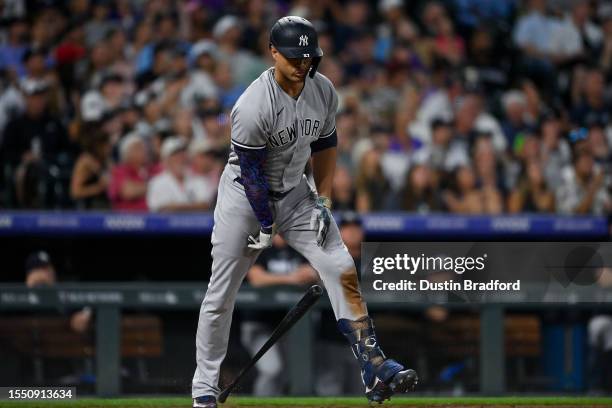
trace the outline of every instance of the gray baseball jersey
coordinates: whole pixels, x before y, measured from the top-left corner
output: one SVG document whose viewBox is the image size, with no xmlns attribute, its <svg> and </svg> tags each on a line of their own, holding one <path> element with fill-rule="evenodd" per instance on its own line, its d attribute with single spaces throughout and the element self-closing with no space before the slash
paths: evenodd
<svg viewBox="0 0 612 408">
<path fill-rule="evenodd" d="M 332 220 L 327 238 L 323 247 L 316 245 L 316 231 L 308 228 L 315 205 L 316 195 L 304 176 L 304 171 L 311 154 L 311 143 L 334 134 L 337 97 L 331 82 L 321 74 L 306 79 L 304 88 L 297 99 L 291 98 L 276 82 L 271 68 L 253 82 L 238 100 L 232 112 L 232 151 L 220 181 L 214 218 L 211 278 L 201 307 L 196 338 L 196 357 L 197 365 L 192 384 L 192 396 L 217 395 L 221 363 L 226 355 L 234 302 L 245 275 L 261 251 L 254 251 L 247 247 L 248 236 L 259 233 L 261 226 L 246 195 L 245 188 L 235 177 L 241 175 L 239 161 L 233 147 L 248 149 L 267 149 L 264 172 L 271 190 L 285 193 L 282 198 L 269 202 L 278 231 L 292 247 L 302 254 L 317 271 L 324 283 L 337 319 L 357 320 L 368 313 L 362 301 L 354 262 L 343 243 L 336 223 Z"/>
<path fill-rule="evenodd" d="M 264 172 L 272 191 L 283 192 L 290 190 L 299 184 L 311 154 L 310 144 L 318 139 L 333 135 L 335 128 L 335 118 L 338 102 L 335 90 L 331 82 L 322 74 L 318 73 L 311 79 L 306 80 L 303 90 L 297 99 L 291 98 L 279 85 L 274 78 L 274 68 L 270 68 L 262 73 L 245 91 L 237 101 L 231 113 L 232 126 L 231 130 L 232 148 L 229 158 L 229 164 L 236 175 L 240 176 L 239 161 L 233 145 L 249 149 L 268 149 Z"/>
</svg>

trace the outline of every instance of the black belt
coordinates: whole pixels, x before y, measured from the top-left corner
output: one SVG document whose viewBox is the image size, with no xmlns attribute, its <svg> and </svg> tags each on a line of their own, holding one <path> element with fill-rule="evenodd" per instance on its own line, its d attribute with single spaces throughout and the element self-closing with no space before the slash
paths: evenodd
<svg viewBox="0 0 612 408">
<path fill-rule="evenodd" d="M 294 188 L 292 188 L 288 190 L 283 192 L 271 191 L 270 189 L 269 194 L 270 198 L 274 200 L 280 200 L 287 196 L 293 189 Z M 233 180 L 244 186 L 244 185 L 241 178 L 237 177 Z"/>
</svg>

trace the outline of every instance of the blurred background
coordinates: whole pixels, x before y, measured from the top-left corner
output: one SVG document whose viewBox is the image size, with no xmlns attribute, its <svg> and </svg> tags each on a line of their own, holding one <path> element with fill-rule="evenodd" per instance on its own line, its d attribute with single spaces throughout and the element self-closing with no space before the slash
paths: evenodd
<svg viewBox="0 0 612 408">
<path fill-rule="evenodd" d="M 347 246 L 358 264 L 362 240 L 492 240 L 609 241 L 612 203 L 612 2 L 604 0 L 345 0 L 274 1 L 270 0 L 0 0 L 0 357 L 0 385 L 77 384 L 82 393 L 188 393 L 194 366 L 194 341 L 198 306 L 209 278 L 212 218 L 218 181 L 230 148 L 229 111 L 244 89 L 273 63 L 268 51 L 268 31 L 277 17 L 299 14 L 315 23 L 324 55 L 320 68 L 340 93 L 337 120 L 339 158 L 332 198 Z M 501 326 L 479 307 L 454 309 L 425 305 L 388 308 L 382 303 L 372 309 L 386 353 L 408 362 L 422 374 L 422 391 L 460 394 L 478 392 L 612 392 L 612 310 L 604 305 L 540 307 L 503 310 Z M 295 394 L 335 395 L 361 393 L 358 369 L 344 340 L 336 335 L 332 314 L 325 305 L 313 312 L 300 334 L 269 354 L 240 392 L 258 395 Z M 293 302 L 292 293 L 317 280 L 317 275 L 280 238 L 251 271 L 236 312 L 225 373 L 235 372 Z M 491 337 L 499 347 L 483 344 L 484 326 L 500 335 Z M 310 350 L 309 359 L 296 360 L 289 350 Z M 178 192 L 170 180 L 180 180 L 186 187 Z M 300 375 L 308 379 L 306 387 L 295 384 Z M 496 364 L 484 364 L 487 350 Z M 610 278 L 598 284 L 611 287 Z"/>
</svg>

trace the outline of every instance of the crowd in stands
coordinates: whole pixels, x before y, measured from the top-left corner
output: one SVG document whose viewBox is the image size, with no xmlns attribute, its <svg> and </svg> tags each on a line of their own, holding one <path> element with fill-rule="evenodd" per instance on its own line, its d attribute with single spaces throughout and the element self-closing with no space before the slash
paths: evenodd
<svg viewBox="0 0 612 408">
<path fill-rule="evenodd" d="M 608 214 L 612 209 L 612 3 L 604 0 L 343 0 L 89 0 L 45 1 L 0 0 L 0 208 L 37 209 L 99 209 L 169 211 L 213 209 L 219 177 L 230 149 L 230 109 L 245 88 L 273 63 L 269 53 L 269 28 L 280 15 L 300 15 L 314 22 L 324 54 L 319 70 L 333 82 L 340 96 L 337 115 L 338 163 L 334 184 L 334 206 L 337 210 L 435 212 L 471 214 L 523 213 Z"/>
</svg>

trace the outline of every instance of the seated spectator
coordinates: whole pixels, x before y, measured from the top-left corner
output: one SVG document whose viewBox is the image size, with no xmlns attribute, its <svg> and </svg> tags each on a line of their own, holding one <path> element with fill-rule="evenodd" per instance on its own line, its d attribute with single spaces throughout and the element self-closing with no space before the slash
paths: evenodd
<svg viewBox="0 0 612 408">
<path fill-rule="evenodd" d="M 387 204 L 387 209 L 396 211 L 399 210 L 423 214 L 442 210 L 441 202 L 438 196 L 436 187 L 435 189 L 431 170 L 426 164 L 415 164 L 410 170 L 407 177 L 407 182 L 402 190 L 396 196 L 391 203 Z"/>
<path fill-rule="evenodd" d="M 573 161 L 573 166 L 565 168 L 563 172 L 561 184 L 556 192 L 556 205 L 560 212 L 566 214 L 586 214 L 601 215 L 609 213 L 612 209 L 610 206 L 610 197 L 605 185 L 605 174 L 600 168 L 596 166 L 593 155 L 589 149 L 580 149 L 575 151 Z"/>
<path fill-rule="evenodd" d="M 612 152 L 606 133 L 606 123 L 594 122 L 588 125 L 588 141 L 592 152 L 597 163 L 601 164 L 603 166 L 607 166 L 612 165 Z"/>
<path fill-rule="evenodd" d="M 556 75 L 554 63 L 552 59 L 553 55 L 553 39 L 557 24 L 555 20 L 547 15 L 547 0 L 527 0 L 527 12 L 520 17 L 514 27 L 513 38 L 515 44 L 521 51 L 524 69 L 529 77 L 533 79 L 538 83 L 543 85 L 547 92 L 551 94 L 555 92 L 556 84 Z"/>
<path fill-rule="evenodd" d="M 187 147 L 183 140 L 177 137 L 169 137 L 163 143 L 161 150 L 161 157 L 163 161 L 164 171 L 151 179 L 147 194 L 147 207 L 152 211 L 170 212 L 204 210 L 209 209 L 214 198 L 215 188 L 202 176 L 193 176 L 188 173 Z"/>
<path fill-rule="evenodd" d="M 502 127 L 509 146 L 513 146 L 515 139 L 517 135 L 528 130 L 528 123 L 527 101 L 525 95 L 520 91 L 516 90 L 512 90 L 505 93 L 502 98 L 502 103 L 505 117 L 502 123 Z"/>
<path fill-rule="evenodd" d="M 454 28 L 452 20 L 448 17 L 444 17 L 438 22 L 437 35 L 434 41 L 434 46 L 433 50 L 436 57 L 444 60 L 453 66 L 457 66 L 463 62 L 465 55 L 465 44 L 462 38 L 456 34 Z"/>
<path fill-rule="evenodd" d="M 542 169 L 540 164 L 536 162 L 527 163 L 525 170 L 516 187 L 511 193 L 508 202 L 508 211 L 511 213 L 528 212 L 535 213 L 543 213 L 553 212 L 555 207 L 555 199 L 554 194 L 548 187 L 543 175 Z"/>
<path fill-rule="evenodd" d="M 599 52 L 603 38 L 602 32 L 600 28 L 589 20 L 591 4 L 585 0 L 571 1 L 570 10 L 557 24 L 554 35 L 551 39 L 553 43 L 553 47 L 556 51 L 556 55 L 557 63 L 571 63 L 581 60 L 585 60 L 588 55 L 587 51 Z"/>
<path fill-rule="evenodd" d="M 80 155 L 77 160 L 74 167 L 71 180 L 71 196 L 73 200 L 77 201 L 79 207 L 87 209 L 98 208 L 108 208 L 110 204 L 108 198 L 107 190 L 108 188 L 108 174 L 111 151 L 111 146 L 109 138 L 107 134 L 101 131 L 98 131 L 92 135 L 88 135 L 85 139 L 84 150 Z"/>
<path fill-rule="evenodd" d="M 13 78 L 25 76 L 25 67 L 22 59 L 27 50 L 29 25 L 25 19 L 16 18 L 9 22 L 8 34 L 6 43 L 0 44 L 0 70 L 6 70 L 10 72 Z"/>
<path fill-rule="evenodd" d="M 383 205 L 382 197 L 386 197 L 391 190 L 389 183 L 383 173 L 380 160 L 380 153 L 375 150 L 371 150 L 363 154 L 356 179 L 357 203 L 357 210 L 360 212 L 374 211 L 382 209 Z"/>
<path fill-rule="evenodd" d="M 225 163 L 218 158 L 218 151 L 215 150 L 213 145 L 207 140 L 201 139 L 191 141 L 188 150 L 190 162 L 190 168 L 192 175 L 202 177 L 206 179 L 210 185 L 216 192 Z"/>
<path fill-rule="evenodd" d="M 502 193 L 506 187 L 502 176 L 501 165 L 496 156 L 491 138 L 486 134 L 477 137 L 474 142 L 473 153 L 473 161 L 478 186 L 483 199 L 483 203 L 487 213 L 492 214 L 497 214 L 503 212 L 503 202 Z"/>
<path fill-rule="evenodd" d="M 247 273 L 247 280 L 254 287 L 267 287 L 283 285 L 302 286 L 318 282 L 318 274 L 307 262 L 303 257 L 289 246 L 279 233 L 273 237 L 273 246 L 262 253 Z M 283 394 L 284 384 L 283 370 L 284 362 L 280 345 L 275 343 L 256 364 L 257 374 L 253 389 L 253 396 L 276 396 Z M 256 311 L 250 310 L 244 312 L 241 328 L 241 341 L 251 355 L 255 354 L 268 339 L 277 323 L 283 316 L 285 312 Z"/>
<path fill-rule="evenodd" d="M 109 186 L 109 196 L 112 208 L 118 210 L 147 210 L 146 195 L 150 178 L 154 175 L 149 164 L 148 156 L 145 143 L 141 137 L 133 132 L 123 137 L 120 146 L 120 164 L 114 166 L 111 172 L 111 178 Z"/>
<path fill-rule="evenodd" d="M 214 107 L 207 109 L 201 110 L 199 114 L 203 128 L 204 137 L 211 142 L 216 151 L 229 151 L 230 130 L 228 125 L 229 120 L 226 114 L 222 112 L 219 108 Z"/>
<path fill-rule="evenodd" d="M 454 128 L 452 122 L 441 118 L 436 118 L 431 125 L 431 141 L 430 145 L 427 149 L 428 160 L 432 170 L 438 172 L 438 175 L 448 172 L 459 165 L 465 164 L 469 162 L 469 157 L 467 151 L 462 143 L 453 143 L 454 139 Z"/>
<path fill-rule="evenodd" d="M 454 185 L 454 191 L 447 191 L 443 194 L 443 198 L 447 207 L 452 213 L 465 214 L 496 214 L 501 212 L 501 198 L 496 191 L 492 191 L 489 189 L 482 189 L 480 190 L 476 188 L 476 180 L 473 169 L 469 166 L 461 166 L 455 170 Z"/>
<path fill-rule="evenodd" d="M 345 166 L 338 166 L 335 171 L 333 180 L 332 199 L 334 210 L 340 211 L 349 210 L 355 210 L 356 200 L 356 195 L 351 174 Z"/>
<path fill-rule="evenodd" d="M 561 121 L 555 114 L 550 113 L 543 116 L 540 121 L 539 130 L 539 134 L 541 142 L 541 159 L 543 166 L 544 173 L 547 183 L 554 192 L 561 183 L 562 169 L 571 163 L 571 150 L 569 145 L 565 139 L 561 137 Z"/>
<path fill-rule="evenodd" d="M 607 97 L 605 93 L 606 88 L 604 72 L 597 68 L 591 68 L 584 76 L 583 80 L 577 84 L 582 88 L 579 96 L 572 111 L 572 120 L 575 125 L 580 126 L 585 126 L 592 122 L 609 123 L 612 117 L 612 103 Z"/>
</svg>

